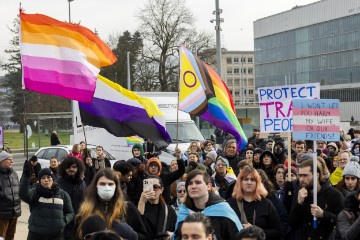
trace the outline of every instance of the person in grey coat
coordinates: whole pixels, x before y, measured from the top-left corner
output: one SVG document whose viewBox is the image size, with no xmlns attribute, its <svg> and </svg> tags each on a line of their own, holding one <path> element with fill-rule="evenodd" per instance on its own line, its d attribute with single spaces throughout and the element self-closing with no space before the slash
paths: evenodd
<svg viewBox="0 0 360 240">
<path fill-rule="evenodd" d="M 21 213 L 21 201 L 19 197 L 19 179 L 17 174 L 12 168 L 13 159 L 11 154 L 7 153 L 5 150 L 0 153 L 0 236 L 8 240 L 14 239 L 16 228 L 17 220 Z"/>
</svg>

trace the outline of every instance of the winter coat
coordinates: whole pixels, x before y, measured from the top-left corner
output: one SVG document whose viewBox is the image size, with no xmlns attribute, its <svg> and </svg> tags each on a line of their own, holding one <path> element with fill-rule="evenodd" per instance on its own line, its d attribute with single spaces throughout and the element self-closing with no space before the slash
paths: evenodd
<svg viewBox="0 0 360 240">
<path fill-rule="evenodd" d="M 167 205 L 167 220 L 166 224 L 165 231 L 162 230 L 164 225 L 165 215 L 165 206 L 162 202 L 158 204 L 152 204 L 146 201 L 144 215 L 141 215 L 144 224 L 152 240 L 153 239 L 157 239 L 157 238 L 160 234 L 164 234 L 167 231 L 173 232 L 175 229 L 175 227 L 177 216 L 175 211 L 171 206 Z"/>
<path fill-rule="evenodd" d="M 17 174 L 12 168 L 8 169 L 0 168 L 0 219 L 11 219 L 19 217 L 21 214 L 21 201 L 19 195 L 19 179 Z"/>
<path fill-rule="evenodd" d="M 226 200 L 232 196 L 233 191 L 236 181 L 236 176 L 233 174 L 227 173 L 224 177 L 220 176 L 216 171 L 212 176 L 213 181 L 215 185 L 212 187 L 215 187 L 219 193 L 219 194 L 222 198 Z"/>
<path fill-rule="evenodd" d="M 53 188 L 53 196 L 49 198 L 41 196 L 40 190 L 42 187 L 38 184 L 34 187 L 30 189 L 29 182 L 30 178 L 27 176 L 23 176 L 20 185 L 20 190 L 19 194 L 21 199 L 25 202 L 29 204 L 31 214 L 28 221 L 29 225 L 29 231 L 49 237 L 53 236 L 57 236 L 63 232 L 66 225 L 72 221 L 74 217 L 74 212 L 71 204 L 71 200 L 69 196 L 59 185 L 55 184 Z"/>
<path fill-rule="evenodd" d="M 178 234 L 177 228 L 185 218 L 188 215 L 192 212 L 201 212 L 210 218 L 214 231 L 217 240 L 228 240 L 233 238 L 242 228 L 242 226 L 235 212 L 231 208 L 228 203 L 226 203 L 224 199 L 213 193 L 209 193 L 209 198 L 205 209 L 198 209 L 194 207 L 190 209 L 184 205 L 180 205 L 179 215 L 178 216 L 174 234 L 175 240 Z M 214 214 L 210 216 L 210 212 L 217 212 Z"/>
<path fill-rule="evenodd" d="M 338 239 L 345 240 L 355 240 L 360 239 L 360 228 L 359 205 L 359 201 L 357 200 L 358 194 L 359 196 L 359 191 L 357 191 L 353 194 L 346 198 L 345 203 L 345 209 L 339 213 L 338 217 L 337 218 L 337 235 Z"/>
<path fill-rule="evenodd" d="M 267 240 L 275 239 L 273 240 L 281 239 L 282 233 L 282 229 L 279 216 L 276 210 L 271 201 L 266 198 L 262 198 L 260 201 L 256 201 L 248 202 L 243 200 L 243 208 L 247 219 L 249 224 L 255 225 L 263 229 L 265 233 Z M 237 215 L 239 219 L 241 219 L 241 215 L 236 199 L 232 197 L 226 201 L 230 204 L 230 205 Z"/>
<path fill-rule="evenodd" d="M 310 205 L 313 201 L 312 193 L 309 193 L 305 199 L 303 204 L 301 205 L 297 203 L 298 195 L 298 190 L 293 198 L 293 202 L 292 207 L 289 218 L 289 224 L 293 230 L 296 230 L 295 239 L 327 239 L 335 227 L 337 215 L 343 210 L 344 206 L 344 200 L 342 194 L 338 190 L 330 186 L 329 180 L 321 185 L 321 189 L 317 192 L 317 204 L 324 212 L 323 217 L 317 220 L 318 225 L 316 231 L 314 231 L 313 224 L 313 217 L 310 211 Z"/>
</svg>

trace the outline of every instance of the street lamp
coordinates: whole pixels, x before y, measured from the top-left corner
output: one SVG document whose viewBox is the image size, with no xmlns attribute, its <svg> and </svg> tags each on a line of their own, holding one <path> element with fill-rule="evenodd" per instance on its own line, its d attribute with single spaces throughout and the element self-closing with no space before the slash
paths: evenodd
<svg viewBox="0 0 360 240">
<path fill-rule="evenodd" d="M 75 0 L 68 0 L 69 16 L 69 23 L 71 23 L 71 4 L 70 3 Z"/>
</svg>

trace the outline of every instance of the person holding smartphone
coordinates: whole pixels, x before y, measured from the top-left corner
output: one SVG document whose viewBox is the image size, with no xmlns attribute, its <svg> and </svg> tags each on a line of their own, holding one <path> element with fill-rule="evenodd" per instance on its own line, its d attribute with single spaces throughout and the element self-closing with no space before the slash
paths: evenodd
<svg viewBox="0 0 360 240">
<path fill-rule="evenodd" d="M 177 217 L 175 210 L 171 206 L 167 205 L 162 195 L 163 189 L 164 189 L 162 181 L 160 177 L 153 175 L 144 180 L 144 184 L 143 191 L 140 198 L 138 205 L 138 209 L 142 218 L 142 219 L 147 231 L 150 235 L 151 239 L 170 239 L 172 233 L 175 229 L 175 225 Z"/>
</svg>

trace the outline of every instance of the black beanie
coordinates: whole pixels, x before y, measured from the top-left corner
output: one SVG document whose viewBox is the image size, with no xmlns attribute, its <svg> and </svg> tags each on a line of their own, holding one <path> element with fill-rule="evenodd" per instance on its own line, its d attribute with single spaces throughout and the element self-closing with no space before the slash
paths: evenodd
<svg viewBox="0 0 360 240">
<path fill-rule="evenodd" d="M 42 176 L 46 175 L 51 176 L 54 181 L 54 176 L 52 171 L 48 168 L 44 168 L 40 170 L 38 176 L 38 180 L 40 181 L 42 177 Z"/>
<path fill-rule="evenodd" d="M 106 229 L 106 225 L 105 221 L 101 216 L 97 215 L 92 215 L 83 222 L 82 227 L 82 236 L 96 232 L 102 231 Z"/>
</svg>

